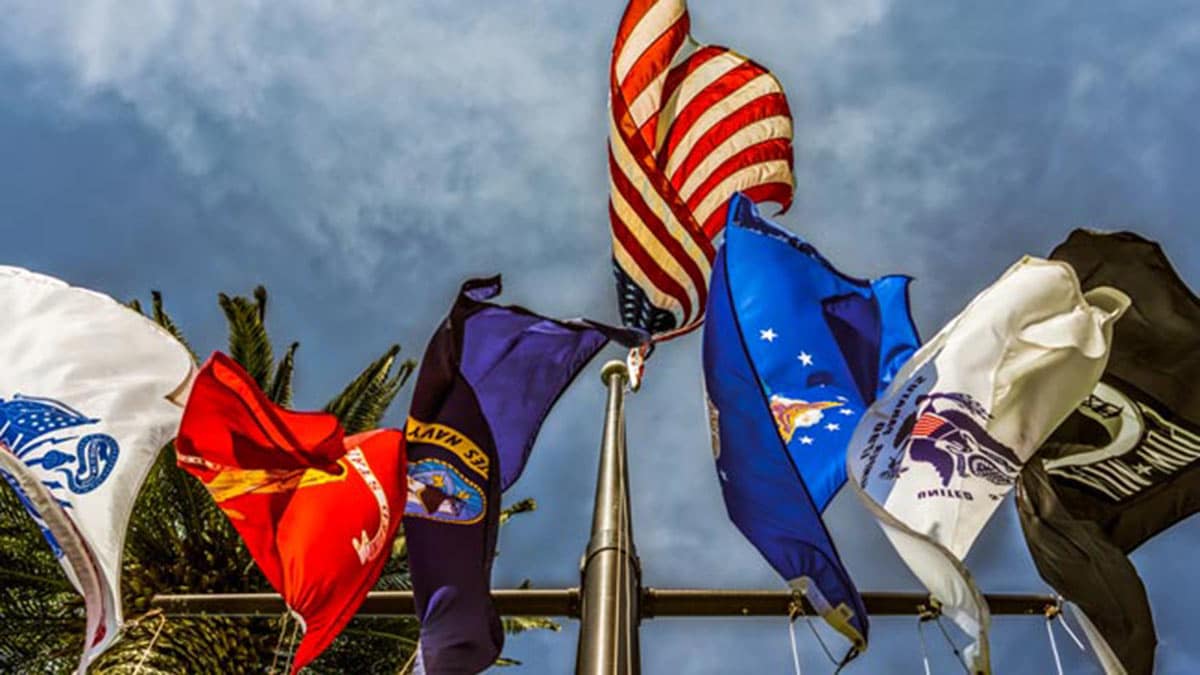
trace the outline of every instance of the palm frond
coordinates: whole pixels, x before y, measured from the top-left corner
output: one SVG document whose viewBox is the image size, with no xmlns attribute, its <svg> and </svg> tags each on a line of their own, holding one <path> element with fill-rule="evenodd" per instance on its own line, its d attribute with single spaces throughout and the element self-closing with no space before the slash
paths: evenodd
<svg viewBox="0 0 1200 675">
<path fill-rule="evenodd" d="M 253 291 L 253 295 L 257 312 L 259 322 L 265 324 L 265 319 L 267 304 L 267 292 L 264 286 L 258 284 Z"/>
<path fill-rule="evenodd" d="M 535 499 L 531 498 L 526 498 L 504 508 L 501 512 L 499 519 L 500 526 L 506 524 L 513 516 L 525 513 L 534 512 L 537 508 L 537 503 Z"/>
<path fill-rule="evenodd" d="M 219 673 L 240 674 L 264 672 L 275 643 L 269 621 L 222 617 L 169 618 L 159 615 L 129 622 L 120 640 L 97 660 L 90 670 L 105 675 L 173 675 L 181 673 Z"/>
<path fill-rule="evenodd" d="M 265 290 L 256 303 L 242 296 L 229 296 L 223 293 L 219 294 L 219 304 L 226 317 L 229 329 L 229 355 L 240 364 L 262 389 L 268 389 L 273 363 L 273 354 L 271 344 L 262 318 L 265 307 Z"/>
<path fill-rule="evenodd" d="M 562 627 L 559 623 L 547 617 L 503 617 L 502 624 L 505 632 L 509 634 L 517 634 L 532 630 L 548 630 L 556 632 L 560 631 Z"/>
<path fill-rule="evenodd" d="M 187 340 L 178 326 L 165 311 L 163 304 L 163 298 L 161 292 L 154 290 L 152 293 L 152 317 L 155 322 L 170 333 L 174 337 L 185 347 L 191 356 L 194 362 L 200 362 L 195 351 Z"/>
<path fill-rule="evenodd" d="M 304 672 L 318 674 L 362 673 L 366 675 L 397 675 L 415 649 L 419 635 L 419 624 L 414 617 L 388 618 L 354 619 L 322 655 Z"/>
<path fill-rule="evenodd" d="M 269 387 L 266 391 L 269 398 L 276 403 L 283 406 L 290 406 L 293 394 L 292 385 L 292 380 L 294 369 L 295 354 L 299 346 L 299 342 L 293 342 L 277 365 Z"/>
<path fill-rule="evenodd" d="M 392 372 L 400 347 L 393 344 L 384 354 L 365 368 L 342 392 L 325 406 L 324 410 L 337 416 L 348 433 L 356 433 L 377 427 L 384 414 L 416 366 L 412 361 L 403 362 L 393 376 Z"/>
</svg>

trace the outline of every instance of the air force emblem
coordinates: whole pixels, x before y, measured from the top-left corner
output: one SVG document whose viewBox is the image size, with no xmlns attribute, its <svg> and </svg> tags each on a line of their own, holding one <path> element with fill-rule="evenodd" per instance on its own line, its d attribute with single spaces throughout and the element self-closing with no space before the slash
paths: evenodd
<svg viewBox="0 0 1200 675">
<path fill-rule="evenodd" d="M 785 444 L 790 443 L 797 429 L 811 427 L 819 423 L 824 417 L 824 410 L 844 405 L 843 401 L 818 401 L 812 402 L 796 399 L 790 399 L 778 394 L 772 394 L 769 401 L 770 410 L 775 420 L 779 433 Z"/>
</svg>

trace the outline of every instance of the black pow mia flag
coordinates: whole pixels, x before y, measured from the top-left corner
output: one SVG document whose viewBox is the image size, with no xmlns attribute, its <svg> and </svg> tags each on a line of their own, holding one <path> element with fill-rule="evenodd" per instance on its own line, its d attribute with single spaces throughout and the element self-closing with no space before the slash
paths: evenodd
<svg viewBox="0 0 1200 675">
<path fill-rule="evenodd" d="M 1130 232 L 1104 234 L 1076 229 L 1050 256 L 1074 266 L 1084 290 L 1108 284 L 1129 295 L 1133 305 L 1115 325 L 1110 361 L 1097 388 L 1058 430 L 1021 472 L 1017 504 L 1026 541 L 1041 576 L 1086 615 L 1084 626 L 1106 673 L 1152 674 L 1156 637 L 1146 591 L 1127 554 L 1158 533 L 1200 510 L 1200 349 L 1200 301 L 1177 275 L 1158 245 Z"/>
</svg>

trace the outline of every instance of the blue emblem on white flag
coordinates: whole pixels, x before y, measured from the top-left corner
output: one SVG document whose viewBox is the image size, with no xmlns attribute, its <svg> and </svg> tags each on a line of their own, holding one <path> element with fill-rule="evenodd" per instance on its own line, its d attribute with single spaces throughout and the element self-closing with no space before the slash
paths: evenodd
<svg viewBox="0 0 1200 675">
<path fill-rule="evenodd" d="M 4 306 L 5 328 L 0 337 L 0 479 L 0 491 L 12 487 L 51 546 L 68 579 L 83 596 L 87 625 L 79 667 L 81 672 L 116 639 L 123 624 L 120 583 L 121 558 L 128 521 L 140 486 L 161 448 L 175 435 L 194 364 L 186 348 L 152 321 L 107 296 L 20 268 L 0 266 L 0 306 Z"/>
<path fill-rule="evenodd" d="M 119 445 L 110 435 L 99 433 L 72 433 L 77 430 L 100 423 L 99 419 L 91 418 L 56 400 L 17 394 L 7 401 L 0 399 L 0 442 L 28 467 L 40 467 L 58 477 L 41 481 L 61 507 L 69 510 L 73 506 L 65 493 L 84 494 L 98 488 L 111 474 L 119 453 Z M 64 555 L 61 545 L 18 482 L 6 472 L 0 471 L 0 475 L 15 491 L 22 504 L 38 526 L 57 559 Z"/>
<path fill-rule="evenodd" d="M 39 466 L 60 476 L 63 482 L 49 480 L 43 482 L 53 492 L 67 489 L 76 494 L 83 494 L 98 488 L 110 475 L 119 455 L 119 446 L 115 439 L 104 433 L 82 433 L 86 427 L 98 424 L 101 420 L 89 417 L 65 404 L 52 399 L 18 395 L 7 401 L 0 399 L 0 440 L 27 466 Z"/>
<path fill-rule="evenodd" d="M 725 243 L 714 263 L 704 340 L 704 363 L 718 473 L 730 518 L 788 583 L 811 603 L 831 625 L 854 643 L 851 655 L 865 648 L 868 624 L 865 608 L 819 516 L 846 479 L 846 448 L 863 410 L 886 388 L 919 343 L 907 309 L 907 277 L 891 276 L 870 282 L 842 275 L 808 243 L 760 217 L 752 203 L 739 194 L 730 203 Z"/>
<path fill-rule="evenodd" d="M 1008 487 L 1013 484 L 1023 462 L 1011 449 L 994 439 L 984 426 L 993 418 L 974 398 L 967 394 L 929 394 L 916 399 L 918 409 L 906 424 L 911 424 L 909 435 L 909 454 L 913 461 L 920 461 L 932 465 L 937 473 L 943 487 L 948 487 L 954 474 L 960 477 L 977 476 L 996 486 Z"/>
</svg>

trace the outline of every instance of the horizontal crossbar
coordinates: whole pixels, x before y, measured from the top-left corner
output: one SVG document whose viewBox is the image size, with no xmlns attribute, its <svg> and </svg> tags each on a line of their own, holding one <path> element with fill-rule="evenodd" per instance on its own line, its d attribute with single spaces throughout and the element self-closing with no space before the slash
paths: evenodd
<svg viewBox="0 0 1200 675">
<path fill-rule="evenodd" d="M 787 616 L 793 596 L 788 591 L 770 590 L 684 589 L 644 588 L 640 605 L 643 618 L 680 617 Z M 285 611 L 285 604 L 279 595 L 272 593 L 245 594 L 158 595 L 152 599 L 151 606 L 173 616 L 277 616 Z M 493 599 L 499 612 L 504 615 L 534 615 L 580 618 L 580 592 L 578 588 L 562 589 L 499 589 L 492 592 Z M 871 592 L 862 594 L 868 613 L 877 616 L 917 615 L 922 605 L 928 605 L 928 595 L 916 593 Z M 370 593 L 358 612 L 358 617 L 387 617 L 414 614 L 414 604 L 412 591 L 377 591 Z M 1039 615 L 1056 603 L 1055 597 L 1043 595 L 989 594 L 985 598 L 993 615 Z M 810 606 L 805 611 L 814 612 Z"/>
</svg>

